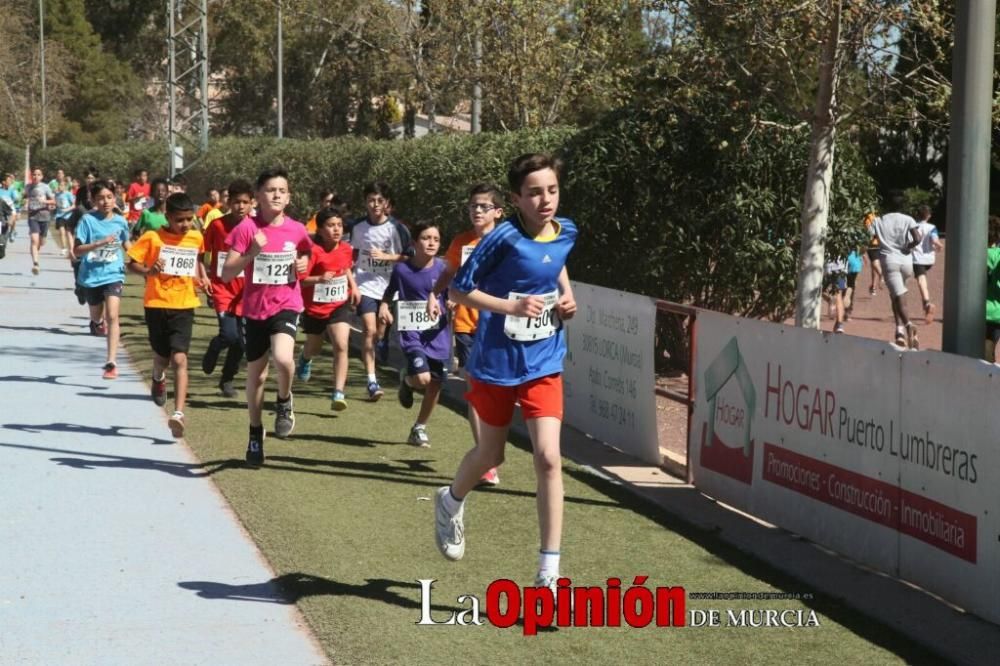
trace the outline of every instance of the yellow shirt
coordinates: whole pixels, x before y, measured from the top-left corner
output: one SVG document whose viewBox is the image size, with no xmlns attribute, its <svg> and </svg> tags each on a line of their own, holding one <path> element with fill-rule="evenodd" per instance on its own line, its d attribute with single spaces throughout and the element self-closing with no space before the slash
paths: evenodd
<svg viewBox="0 0 1000 666">
<path fill-rule="evenodd" d="M 211 222 L 220 217 L 224 216 L 225 212 L 218 208 L 214 208 L 208 212 L 204 219 L 204 227 L 207 229 Z"/>
<path fill-rule="evenodd" d="M 177 309 L 191 309 L 201 306 L 200 300 L 195 291 L 194 277 L 197 273 L 197 266 L 205 249 L 202 232 L 192 229 L 182 236 L 174 234 L 165 227 L 154 231 L 148 231 L 140 237 L 128 252 L 128 257 L 147 267 L 151 266 L 162 257 L 165 265 L 163 271 L 147 276 L 144 297 L 144 306 L 150 308 Z"/>
</svg>

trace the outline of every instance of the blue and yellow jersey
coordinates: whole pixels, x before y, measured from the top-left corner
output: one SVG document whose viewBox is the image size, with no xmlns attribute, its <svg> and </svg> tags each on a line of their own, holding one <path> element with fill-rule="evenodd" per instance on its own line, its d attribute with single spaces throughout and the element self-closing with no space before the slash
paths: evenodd
<svg viewBox="0 0 1000 666">
<path fill-rule="evenodd" d="M 465 368 L 473 378 L 490 384 L 513 386 L 562 371 L 562 363 L 566 349 L 561 323 L 551 309 L 558 294 L 558 278 L 575 243 L 577 228 L 570 219 L 555 218 L 556 231 L 552 236 L 534 238 L 528 235 L 517 218 L 511 218 L 500 224 L 478 244 L 456 276 L 451 288 L 464 293 L 477 289 L 498 298 L 515 299 L 524 295 L 546 296 L 546 311 L 541 317 L 532 319 L 511 317 L 481 310 L 474 347 Z"/>
</svg>

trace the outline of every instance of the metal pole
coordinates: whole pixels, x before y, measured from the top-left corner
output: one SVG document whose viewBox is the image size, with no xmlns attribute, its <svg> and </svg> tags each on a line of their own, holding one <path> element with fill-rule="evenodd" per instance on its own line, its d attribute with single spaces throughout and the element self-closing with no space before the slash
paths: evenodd
<svg viewBox="0 0 1000 666">
<path fill-rule="evenodd" d="M 277 136 L 279 139 L 283 138 L 283 67 L 282 16 L 282 0 L 278 0 L 277 46 Z"/>
<path fill-rule="evenodd" d="M 985 332 L 985 311 L 986 285 L 984 274 L 989 191 L 992 85 L 996 8 L 996 0 L 956 3 L 956 25 L 952 79 L 953 87 L 947 187 L 947 259 L 945 281 L 945 312 L 943 332 L 943 351 L 978 358 L 982 357 Z"/>
<path fill-rule="evenodd" d="M 169 100 L 168 123 L 169 162 L 168 171 L 172 179 L 176 174 L 175 163 L 176 141 L 176 91 L 175 68 L 175 36 L 174 30 L 175 20 L 175 5 L 174 0 L 168 0 L 168 96 Z"/>
<path fill-rule="evenodd" d="M 209 140 L 208 77 L 209 70 L 207 37 L 208 33 L 207 0 L 201 0 L 201 28 L 199 38 L 201 57 L 201 110 L 202 116 L 200 146 L 203 155 L 207 153 Z"/>
<path fill-rule="evenodd" d="M 473 38 L 474 42 L 474 52 L 475 78 L 472 94 L 471 119 L 471 134 L 477 134 L 481 132 L 482 87 L 481 82 L 482 42 L 482 35 L 481 30 L 477 28 Z"/>
<path fill-rule="evenodd" d="M 42 149 L 47 148 L 46 95 L 45 49 L 44 34 L 44 15 L 43 0 L 39 0 L 39 20 L 40 42 L 40 59 L 41 81 L 41 111 Z"/>
</svg>

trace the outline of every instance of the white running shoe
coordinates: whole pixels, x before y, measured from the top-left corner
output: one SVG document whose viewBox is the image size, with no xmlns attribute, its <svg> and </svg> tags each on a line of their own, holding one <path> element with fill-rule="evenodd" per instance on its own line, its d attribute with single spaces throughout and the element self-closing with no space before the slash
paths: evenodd
<svg viewBox="0 0 1000 666">
<path fill-rule="evenodd" d="M 175 411 L 168 421 L 168 426 L 174 438 L 178 439 L 183 436 L 185 429 L 185 421 L 183 412 L 179 411 Z"/>
<path fill-rule="evenodd" d="M 465 545 L 463 516 L 464 510 L 464 504 L 454 516 L 450 515 L 445 507 L 443 499 L 445 494 L 449 492 L 449 486 L 445 486 L 438 489 L 435 495 L 435 538 L 439 550 L 447 559 L 455 561 L 464 557 Z"/>
<path fill-rule="evenodd" d="M 426 431 L 426 426 L 415 424 L 411 429 L 407 442 L 414 446 L 425 448 L 430 447 L 430 441 Z"/>
<path fill-rule="evenodd" d="M 559 575 L 546 575 L 539 571 L 536 575 L 534 585 L 537 588 L 544 587 L 549 589 L 552 593 L 554 606 L 558 609 L 558 597 L 557 595 Z M 570 598 L 570 612 L 573 613 L 573 599 L 571 590 Z"/>
</svg>

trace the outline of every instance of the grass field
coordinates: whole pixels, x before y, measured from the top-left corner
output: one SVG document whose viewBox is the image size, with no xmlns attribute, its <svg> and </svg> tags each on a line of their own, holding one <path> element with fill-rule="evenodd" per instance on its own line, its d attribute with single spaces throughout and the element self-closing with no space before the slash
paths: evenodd
<svg viewBox="0 0 1000 666">
<path fill-rule="evenodd" d="M 467 424 L 461 414 L 441 406 L 428 427 L 432 448 L 420 449 L 404 444 L 413 416 L 396 403 L 393 372 L 380 376 L 388 395 L 376 405 L 361 401 L 364 390 L 360 364 L 353 358 L 348 387 L 349 410 L 334 414 L 328 405 L 330 362 L 314 363 L 312 382 L 294 387 L 297 424 L 291 440 L 266 440 L 267 464 L 258 470 L 242 465 L 247 426 L 244 402 L 222 398 L 216 391 L 217 376 L 204 377 L 199 360 L 217 325 L 209 308 L 198 310 L 192 352 L 187 441 L 201 462 L 188 470 L 192 476 L 211 476 L 274 569 L 285 599 L 261 598 L 262 581 L 213 586 L 212 593 L 237 603 L 296 602 L 334 663 L 616 663 L 861 663 L 932 662 L 934 657 L 913 647 L 909 641 L 828 598 L 776 601 L 688 601 L 688 609 L 815 609 L 821 626 L 814 628 L 566 628 L 524 637 L 519 626 L 501 629 L 486 623 L 480 627 L 420 626 L 420 590 L 416 579 L 437 579 L 432 603 L 437 620 L 467 606 L 455 603 L 458 596 L 470 593 L 485 601 L 485 589 L 493 579 L 508 578 L 530 586 L 537 563 L 537 528 L 531 455 L 522 441 L 509 448 L 499 487 L 473 494 L 466 509 L 467 554 L 459 563 L 446 562 L 434 547 L 432 493 L 448 482 L 471 441 Z M 813 593 L 781 573 L 722 544 L 713 535 L 690 528 L 601 477 L 567 462 L 562 572 L 577 585 L 596 585 L 615 575 L 628 587 L 636 575 L 649 576 L 647 586 L 684 586 L 688 592 L 735 591 Z M 132 282 L 123 297 L 122 320 L 129 355 L 148 379 L 151 364 L 142 317 L 141 285 Z M 264 427 L 271 428 L 274 385 L 270 382 Z"/>
</svg>

